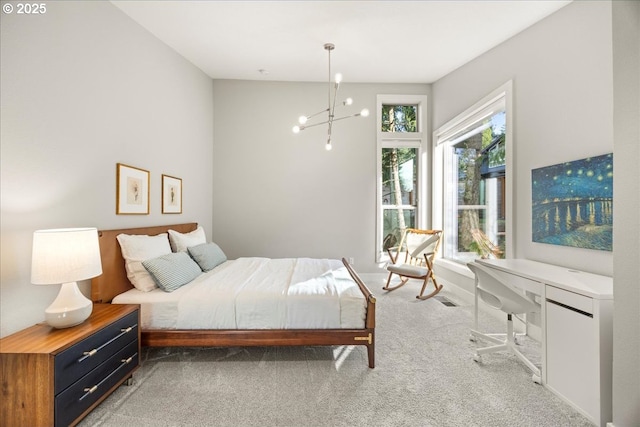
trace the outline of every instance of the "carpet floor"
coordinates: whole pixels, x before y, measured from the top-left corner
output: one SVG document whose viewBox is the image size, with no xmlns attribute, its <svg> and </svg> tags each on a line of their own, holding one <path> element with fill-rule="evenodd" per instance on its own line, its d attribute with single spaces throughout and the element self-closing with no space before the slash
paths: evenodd
<svg viewBox="0 0 640 427">
<path fill-rule="evenodd" d="M 420 301 L 415 298 L 420 285 L 411 283 L 389 294 L 381 290 L 384 279 L 378 275 L 361 275 L 376 297 L 376 368 L 368 368 L 365 346 L 310 347 L 192 348 L 143 348 L 141 366 L 134 376 L 134 385 L 120 387 L 80 423 L 80 427 L 95 426 L 441 426 L 513 426 L 592 426 L 590 422 L 549 390 L 533 382 L 529 370 L 510 353 L 484 355 L 482 363 L 473 362 L 475 344 L 469 340 L 473 317 L 473 307 L 465 304 L 446 305 L 447 299 L 456 302 L 444 289 L 440 295 L 444 297 Z M 502 332 L 507 326 L 491 315 L 481 314 L 481 324 L 495 332 Z M 528 341 L 524 345 L 534 362 L 539 364 L 539 348 Z"/>
</svg>

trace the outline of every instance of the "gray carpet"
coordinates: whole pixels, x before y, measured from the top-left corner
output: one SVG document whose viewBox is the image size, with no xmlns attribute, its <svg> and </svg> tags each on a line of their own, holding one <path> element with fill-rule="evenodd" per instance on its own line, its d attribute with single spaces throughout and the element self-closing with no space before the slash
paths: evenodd
<svg viewBox="0 0 640 427">
<path fill-rule="evenodd" d="M 501 353 L 484 356 L 482 365 L 473 361 L 475 343 L 468 341 L 474 307 L 461 305 L 451 307 L 434 298 L 426 301 L 415 300 L 419 285 L 411 284 L 390 293 L 382 292 L 379 277 L 367 275 L 365 280 L 377 298 L 376 368 L 368 369 L 365 347 L 213 348 L 165 348 L 143 349 L 141 368 L 135 373 L 133 386 L 122 386 L 82 421 L 81 426 L 418 426 L 590 426 L 590 422 L 546 388 L 531 382 L 531 373 L 512 355 Z M 506 326 L 491 316 L 482 315 L 482 325 L 501 331 Z M 524 344 L 531 354 L 537 347 Z M 440 294 L 453 299 L 445 290 Z"/>
</svg>

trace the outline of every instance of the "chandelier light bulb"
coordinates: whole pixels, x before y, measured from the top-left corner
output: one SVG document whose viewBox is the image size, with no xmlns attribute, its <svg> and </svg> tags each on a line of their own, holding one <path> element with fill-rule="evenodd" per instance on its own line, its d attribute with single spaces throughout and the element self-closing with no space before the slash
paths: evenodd
<svg viewBox="0 0 640 427">
<path fill-rule="evenodd" d="M 341 73 L 336 73 L 335 76 L 335 82 L 336 84 L 340 84 L 342 80 L 343 77 Z"/>
<path fill-rule="evenodd" d="M 308 118 L 307 116 L 300 116 L 298 120 L 300 124 L 305 124 L 307 122 Z"/>
<path fill-rule="evenodd" d="M 294 134 L 295 132 L 296 134 L 300 132 L 300 130 L 301 130 L 299 126 L 294 126 L 292 130 Z"/>
<path fill-rule="evenodd" d="M 362 110 L 360 114 L 364 117 L 368 117 L 369 115 L 369 110 L 365 108 L 365 109 Z"/>
<path fill-rule="evenodd" d="M 331 151 L 332 149 L 331 141 L 329 140 L 328 140 L 326 145 L 325 146 L 326 151 Z"/>
<path fill-rule="evenodd" d="M 351 105 L 353 104 L 353 100 L 352 98 L 348 98 L 344 101 L 344 105 Z"/>
</svg>

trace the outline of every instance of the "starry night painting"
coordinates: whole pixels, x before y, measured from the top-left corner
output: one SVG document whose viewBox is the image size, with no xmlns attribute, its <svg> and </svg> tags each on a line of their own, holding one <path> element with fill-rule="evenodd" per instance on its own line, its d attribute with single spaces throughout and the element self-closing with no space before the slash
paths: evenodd
<svg viewBox="0 0 640 427">
<path fill-rule="evenodd" d="M 532 170 L 532 238 L 534 242 L 608 251 L 612 251 L 613 203 L 613 153 L 574 161 Z"/>
</svg>

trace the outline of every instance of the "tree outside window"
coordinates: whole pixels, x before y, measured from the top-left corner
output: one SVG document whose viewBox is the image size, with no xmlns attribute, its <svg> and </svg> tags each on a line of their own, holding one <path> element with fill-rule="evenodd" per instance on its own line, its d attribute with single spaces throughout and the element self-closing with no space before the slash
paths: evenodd
<svg viewBox="0 0 640 427">
<path fill-rule="evenodd" d="M 485 258 L 491 257 L 498 258 L 504 257 L 505 247 L 505 213 L 504 200 L 505 178 L 505 140 L 504 111 L 501 111 L 485 121 L 475 124 L 475 130 L 466 131 L 466 135 L 449 146 L 456 169 L 450 169 L 448 173 L 455 174 L 449 182 L 456 183 L 455 187 L 449 189 L 448 197 L 454 196 L 456 201 L 449 199 L 444 203 L 451 209 L 444 209 L 450 214 L 448 224 L 456 225 L 457 243 L 455 250 L 449 249 L 449 253 L 452 258 L 465 262 L 478 256 Z"/>
<path fill-rule="evenodd" d="M 406 228 L 416 227 L 417 175 L 418 148 L 391 147 L 382 149 L 382 186 L 383 228 L 383 250 L 393 247 L 399 242 L 401 235 Z M 389 105 L 383 104 L 381 114 L 382 132 L 395 133 L 404 133 L 417 132 L 417 105 Z"/>
</svg>

